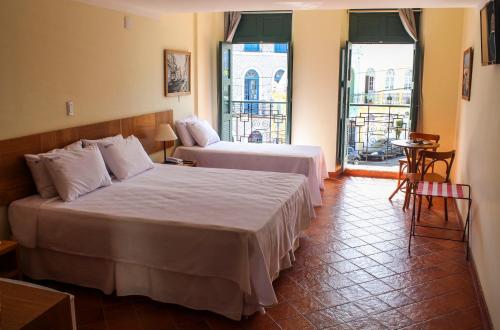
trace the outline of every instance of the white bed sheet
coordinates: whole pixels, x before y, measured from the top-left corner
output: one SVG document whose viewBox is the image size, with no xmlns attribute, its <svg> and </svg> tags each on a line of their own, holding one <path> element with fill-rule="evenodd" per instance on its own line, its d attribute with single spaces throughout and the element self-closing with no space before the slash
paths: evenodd
<svg viewBox="0 0 500 330">
<path fill-rule="evenodd" d="M 43 249 L 73 255 L 109 260 L 119 263 L 192 276 L 221 279 L 234 283 L 255 305 L 268 306 L 277 302 L 271 282 L 283 267 L 289 267 L 300 231 L 306 228 L 314 214 L 306 178 L 302 175 L 206 168 L 191 168 L 176 166 L 158 165 L 153 169 L 124 182 L 116 182 L 111 186 L 99 189 L 70 203 L 65 203 L 56 198 L 45 200 L 36 195 L 12 203 L 9 209 L 9 219 L 14 236 L 24 248 Z M 247 307 L 242 303 L 242 311 Z"/>
<path fill-rule="evenodd" d="M 269 171 L 287 173 L 296 173 L 305 175 L 308 179 L 309 188 L 314 206 L 322 206 L 321 191 L 325 188 L 323 180 L 328 177 L 328 173 L 325 158 L 321 147 L 317 146 L 277 144 L 268 144 L 246 143 L 221 141 L 204 147 L 195 146 L 191 147 L 180 146 L 176 148 L 174 156 L 181 159 L 197 161 L 201 167 L 222 168 L 263 171 Z"/>
</svg>

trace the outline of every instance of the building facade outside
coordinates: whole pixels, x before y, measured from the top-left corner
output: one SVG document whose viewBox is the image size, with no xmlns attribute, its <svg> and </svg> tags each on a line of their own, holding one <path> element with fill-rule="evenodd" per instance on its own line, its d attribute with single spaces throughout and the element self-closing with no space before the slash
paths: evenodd
<svg viewBox="0 0 500 330">
<path fill-rule="evenodd" d="M 232 111 L 233 120 L 232 131 L 233 140 L 247 142 L 285 143 L 287 132 L 288 64 L 288 44 L 233 44 L 232 49 L 232 79 L 231 83 Z"/>
</svg>

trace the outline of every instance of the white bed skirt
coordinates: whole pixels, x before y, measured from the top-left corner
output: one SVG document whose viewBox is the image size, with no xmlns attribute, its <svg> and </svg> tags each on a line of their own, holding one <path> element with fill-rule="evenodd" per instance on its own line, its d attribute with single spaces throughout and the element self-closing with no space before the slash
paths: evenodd
<svg viewBox="0 0 500 330">
<path fill-rule="evenodd" d="M 239 289 L 238 284 L 225 279 L 210 277 L 195 276 L 162 270 L 140 265 L 118 262 L 97 258 L 75 255 L 38 248 L 21 248 L 21 267 L 24 274 L 34 279 L 41 280 L 53 280 L 101 290 L 106 294 L 110 294 L 114 292 L 119 296 L 136 295 L 146 296 L 156 301 L 181 305 L 195 310 L 207 310 L 227 317 L 234 320 L 240 320 L 242 316 L 251 315 L 265 307 L 258 304 L 256 297 L 247 295 Z M 290 268 L 295 258 L 292 250 L 287 255 L 281 259 L 280 270 Z M 294 251 L 299 245 L 298 237 L 294 243 Z M 276 273 L 273 280 L 277 278 L 280 273 Z"/>
</svg>

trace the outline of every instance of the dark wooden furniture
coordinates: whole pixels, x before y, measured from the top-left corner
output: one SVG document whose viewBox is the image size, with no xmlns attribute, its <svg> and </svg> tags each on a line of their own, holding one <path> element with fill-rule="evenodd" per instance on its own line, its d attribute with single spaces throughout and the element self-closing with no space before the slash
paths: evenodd
<svg viewBox="0 0 500 330">
<path fill-rule="evenodd" d="M 406 176 L 409 184 L 413 187 L 421 181 L 437 183 L 448 183 L 450 178 L 451 171 L 455 156 L 455 151 L 443 152 L 429 151 L 425 150 L 420 152 L 419 162 L 421 165 L 421 169 L 419 173 L 408 173 Z M 429 172 L 431 168 L 433 168 L 436 163 L 443 163 L 445 167 L 445 176 L 433 172 Z M 448 211 L 447 198 L 444 198 L 445 220 L 448 221 Z M 417 220 L 418 222 L 420 218 L 422 199 L 420 197 L 419 202 Z M 429 196 L 429 208 L 432 208 L 432 196 Z"/>
<path fill-rule="evenodd" d="M 20 279 L 21 275 L 19 264 L 19 247 L 17 241 L 6 240 L 2 240 L 0 243 L 0 278 L 16 278 Z"/>
<path fill-rule="evenodd" d="M 21 282 L 7 282 L 0 279 L 0 295 L 1 299 L 0 328 L 3 330 L 24 329 L 51 330 L 69 330 L 73 329 L 72 309 L 70 297 L 68 294 L 41 288 L 25 285 Z"/>
<path fill-rule="evenodd" d="M 154 139 L 157 126 L 164 123 L 173 124 L 173 110 L 165 111 L 93 124 L 59 130 L 6 140 L 0 141 L 0 205 L 6 205 L 15 200 L 34 194 L 36 190 L 29 170 L 24 159 L 24 153 L 36 154 L 63 147 L 80 139 L 96 139 L 121 133 L 124 136 L 134 135 L 140 140 L 148 154 L 163 150 L 163 144 Z M 169 142 L 167 146 L 173 146 L 173 142 Z"/>
<path fill-rule="evenodd" d="M 431 141 L 437 144 L 438 144 L 440 139 L 440 135 L 434 134 L 422 133 L 414 132 L 410 132 L 409 137 L 410 140 L 413 140 L 418 139 Z M 399 163 L 398 181 L 397 184 L 398 188 L 400 187 L 401 179 L 403 178 L 405 170 L 407 169 L 408 164 L 408 160 L 406 159 L 401 159 L 400 158 Z M 437 151 L 436 147 L 433 151 Z"/>
<path fill-rule="evenodd" d="M 428 149 L 436 150 L 439 146 L 439 144 L 432 141 L 427 140 L 423 140 L 422 143 L 415 143 L 410 140 L 394 140 L 390 142 L 395 146 L 402 147 L 404 151 L 407 158 L 407 164 L 408 173 L 417 173 L 418 167 L 418 153 L 423 150 Z M 389 198 L 390 201 L 396 193 L 403 187 L 407 186 L 408 179 L 406 177 L 391 195 Z M 403 211 L 408 207 L 410 190 L 405 188 L 405 200 L 403 206 Z"/>
<path fill-rule="evenodd" d="M 453 239 L 422 235 L 416 235 L 416 226 L 445 230 L 463 231 L 461 242 L 466 242 L 467 253 L 466 257 L 468 260 L 469 254 L 470 216 L 470 210 L 472 201 L 471 196 L 471 186 L 463 184 L 450 184 L 449 179 L 451 170 L 455 156 L 455 151 L 443 152 L 423 151 L 420 153 L 421 173 L 411 173 L 407 174 L 409 189 L 413 196 L 413 208 L 408 250 L 410 252 L 412 236 L 417 236 L 435 238 L 458 241 Z M 467 217 L 463 229 L 457 229 L 419 224 L 422 200 L 425 196 L 429 199 L 429 209 L 432 205 L 432 198 L 437 197 L 444 198 L 445 214 L 445 221 L 448 222 L 448 213 L 447 200 L 450 198 L 468 200 L 468 206 Z M 444 163 L 445 167 L 445 176 L 435 173 L 428 173 L 430 168 L 437 163 Z M 417 197 L 418 199 L 418 212 L 417 209 Z M 431 161 L 426 162 L 427 158 Z"/>
</svg>

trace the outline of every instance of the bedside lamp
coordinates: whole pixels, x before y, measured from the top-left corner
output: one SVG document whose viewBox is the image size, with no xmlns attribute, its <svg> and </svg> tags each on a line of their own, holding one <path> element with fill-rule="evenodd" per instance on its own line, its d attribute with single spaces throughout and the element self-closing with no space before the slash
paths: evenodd
<svg viewBox="0 0 500 330">
<path fill-rule="evenodd" d="M 157 141 L 161 141 L 163 142 L 164 150 L 164 162 L 166 162 L 166 142 L 170 141 L 174 141 L 178 139 L 175 133 L 169 124 L 161 124 L 157 127 L 155 137 L 156 142 Z"/>
</svg>

